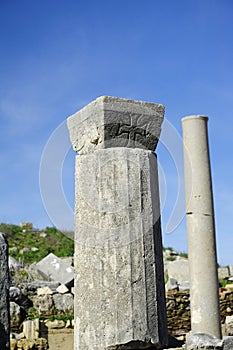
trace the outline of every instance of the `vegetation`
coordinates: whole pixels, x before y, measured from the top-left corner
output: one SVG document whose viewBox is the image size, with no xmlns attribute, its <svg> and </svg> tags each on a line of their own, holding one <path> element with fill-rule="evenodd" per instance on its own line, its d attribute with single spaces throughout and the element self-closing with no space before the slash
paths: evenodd
<svg viewBox="0 0 233 350">
<path fill-rule="evenodd" d="M 0 231 L 6 234 L 8 240 L 10 255 L 16 259 L 21 261 L 25 264 L 30 264 L 34 262 L 38 262 L 50 253 L 54 253 L 56 256 L 60 257 L 73 256 L 74 252 L 74 241 L 59 231 L 54 227 L 48 227 L 44 230 L 30 229 L 24 230 L 20 226 L 1 223 L 0 226 Z M 25 249 L 23 248 L 36 248 L 39 250 L 33 249 L 35 250 Z"/>
</svg>

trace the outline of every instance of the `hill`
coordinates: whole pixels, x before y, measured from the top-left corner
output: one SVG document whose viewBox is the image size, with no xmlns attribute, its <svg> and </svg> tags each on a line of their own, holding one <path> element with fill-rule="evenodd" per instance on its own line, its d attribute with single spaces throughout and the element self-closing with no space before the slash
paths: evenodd
<svg viewBox="0 0 233 350">
<path fill-rule="evenodd" d="M 73 256 L 74 252 L 74 241 L 59 231 L 54 227 L 47 227 L 43 230 L 39 230 L 32 227 L 26 229 L 16 225 L 1 223 L 0 226 L 0 232 L 5 233 L 8 241 L 9 247 L 9 254 L 16 259 L 23 262 L 25 264 L 29 264 L 39 261 L 50 253 L 54 253 L 56 256 L 60 257 Z M 72 236 L 72 233 L 69 234 Z"/>
</svg>

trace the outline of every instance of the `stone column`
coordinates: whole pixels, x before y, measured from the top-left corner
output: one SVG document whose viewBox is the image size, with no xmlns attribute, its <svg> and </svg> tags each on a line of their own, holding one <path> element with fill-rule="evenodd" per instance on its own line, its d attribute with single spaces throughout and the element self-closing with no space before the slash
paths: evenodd
<svg viewBox="0 0 233 350">
<path fill-rule="evenodd" d="M 159 349 L 167 344 L 167 334 L 165 300 L 162 250 L 157 163 L 156 156 L 153 151 L 156 147 L 160 134 L 164 111 L 162 105 L 109 97 L 100 97 L 68 119 L 68 126 L 74 150 L 79 154 L 76 158 L 75 236 L 75 350 L 86 350 L 143 349 L 149 347 Z"/>
<path fill-rule="evenodd" d="M 4 234 L 0 232 L 0 349 L 5 350 L 10 349 L 10 324 L 9 303 L 9 281 L 8 258 L 8 246 L 7 241 Z"/>
<path fill-rule="evenodd" d="M 190 291 L 191 313 L 191 327 L 193 333 L 209 333 L 221 339 L 221 334 L 219 304 L 219 291 L 217 269 L 216 246 L 214 215 L 211 174 L 208 141 L 207 126 L 208 118 L 203 116 L 190 116 L 182 119 L 184 146 L 184 161 L 185 179 L 186 201 L 186 218 L 188 241 L 188 250 L 190 270 L 190 280 L 191 284 Z"/>
</svg>

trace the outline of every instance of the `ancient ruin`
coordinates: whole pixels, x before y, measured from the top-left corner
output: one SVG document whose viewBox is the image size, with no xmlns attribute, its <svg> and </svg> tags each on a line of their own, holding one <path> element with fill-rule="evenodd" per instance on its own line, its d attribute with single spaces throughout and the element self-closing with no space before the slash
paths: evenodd
<svg viewBox="0 0 233 350">
<path fill-rule="evenodd" d="M 68 119 L 68 126 L 73 147 L 78 154 L 76 158 L 75 237 L 75 350 L 113 349 L 139 349 L 150 348 L 160 349 L 168 344 L 166 316 L 160 214 L 157 162 L 154 151 L 159 139 L 164 112 L 162 105 L 109 97 L 99 98 Z"/>
<path fill-rule="evenodd" d="M 218 283 L 214 216 L 211 174 L 207 130 L 207 124 L 208 118 L 203 116 L 191 116 L 182 119 L 184 146 L 185 183 L 186 197 L 186 217 L 188 240 L 189 266 L 190 274 L 190 284 L 191 320 L 192 332 L 210 334 L 220 339 L 221 335 Z"/>
<path fill-rule="evenodd" d="M 9 287 L 10 282 L 9 280 L 8 257 L 8 246 L 6 238 L 4 234 L 0 232 L 0 349 L 6 350 L 10 349 L 10 319 L 9 296 Z"/>
</svg>

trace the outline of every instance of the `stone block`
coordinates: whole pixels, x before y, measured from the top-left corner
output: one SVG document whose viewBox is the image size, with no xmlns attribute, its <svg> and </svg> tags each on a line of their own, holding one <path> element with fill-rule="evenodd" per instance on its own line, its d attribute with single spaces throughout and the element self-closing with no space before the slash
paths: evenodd
<svg viewBox="0 0 233 350">
<path fill-rule="evenodd" d="M 52 295 L 53 293 L 53 291 L 47 286 L 39 288 L 37 290 L 37 295 Z"/>
<path fill-rule="evenodd" d="M 11 329 L 13 330 L 17 330 L 21 324 L 21 323 L 23 319 L 23 315 L 22 310 L 18 304 L 14 302 L 10 302 L 10 319 Z"/>
<path fill-rule="evenodd" d="M 24 336 L 28 339 L 35 339 L 39 338 L 39 336 L 40 322 L 38 318 L 37 319 L 31 320 L 25 320 L 23 323 L 23 330 Z"/>
<path fill-rule="evenodd" d="M 35 341 L 32 339 L 22 339 L 18 341 L 17 345 L 18 349 L 23 350 L 27 349 L 28 350 L 36 349 L 35 348 Z"/>
<path fill-rule="evenodd" d="M 46 327 L 52 329 L 57 329 L 64 328 L 66 324 L 65 323 L 63 320 L 59 320 L 55 319 L 54 321 L 47 320 L 45 323 Z"/>
<path fill-rule="evenodd" d="M 53 328 L 49 328 L 45 327 L 45 334 L 43 335 L 48 341 L 49 346 L 49 350 L 73 350 L 74 348 L 74 330 L 70 328 L 57 328 L 59 329 Z M 77 347 L 75 350 L 79 350 Z M 90 348 L 87 350 L 91 350 Z"/>
<path fill-rule="evenodd" d="M 69 292 L 69 289 L 63 284 L 61 284 L 56 290 L 57 292 L 61 294 L 65 294 L 65 293 Z M 71 290 L 73 288 L 72 286 Z"/>
<path fill-rule="evenodd" d="M 78 229 L 75 242 L 75 267 L 77 274 L 75 294 L 77 314 L 80 320 L 80 350 L 98 347 L 102 349 L 112 346 L 121 346 L 132 343 L 134 347 L 154 345 L 160 348 L 166 341 L 166 323 L 163 266 L 160 220 L 160 212 L 158 199 L 157 168 L 156 156 L 152 152 L 139 149 L 114 148 L 103 150 L 97 150 L 89 155 L 77 156 L 76 173 L 78 186 L 76 186 L 76 225 Z M 91 185 L 92 192 L 88 191 Z"/>
<path fill-rule="evenodd" d="M 17 287 L 12 286 L 9 291 L 10 301 L 15 301 L 19 300 L 22 296 L 21 290 Z"/>
<path fill-rule="evenodd" d="M 169 278 L 165 286 L 165 290 L 167 291 L 172 290 L 179 290 L 179 287 L 177 283 L 177 280 L 173 278 Z"/>
<path fill-rule="evenodd" d="M 218 270 L 218 279 L 221 280 L 228 279 L 229 275 L 229 271 L 228 267 L 219 267 Z"/>
<path fill-rule="evenodd" d="M 116 147 L 139 148 L 147 149 L 153 151 L 156 147 L 160 135 L 164 112 L 164 105 L 137 101 L 131 101 L 114 97 L 104 96 L 97 99 L 72 116 L 67 119 L 70 136 L 74 150 L 80 154 L 86 154 L 98 149 L 102 149 Z"/>
<path fill-rule="evenodd" d="M 227 336 L 223 338 L 223 350 L 232 350 L 233 348 L 233 336 Z"/>
<path fill-rule="evenodd" d="M 10 350 L 16 350 L 17 348 L 17 340 L 15 339 L 11 339 L 10 342 Z"/>
<path fill-rule="evenodd" d="M 9 266 L 10 269 L 14 269 L 20 267 L 21 265 L 16 259 L 10 256 L 9 256 L 8 260 Z"/>
<path fill-rule="evenodd" d="M 25 283 L 21 283 L 21 290 L 23 294 L 28 295 L 34 295 L 37 291 L 38 287 L 39 288 L 49 287 L 53 292 L 56 292 L 56 288 L 61 284 L 58 282 L 40 281 L 32 281 L 34 282 Z"/>
<path fill-rule="evenodd" d="M 223 348 L 223 340 L 221 340 L 210 334 L 198 333 L 191 333 L 187 335 L 186 340 L 186 349 L 189 350 L 197 350 L 201 349 L 205 350 L 209 349 L 218 350 L 222 350 Z"/>
<path fill-rule="evenodd" d="M 34 307 L 38 313 L 38 314 L 43 315 L 51 315 L 54 305 L 53 299 L 52 295 L 42 295 L 38 296 L 32 297 Z"/>
<path fill-rule="evenodd" d="M 73 315 L 74 311 L 74 299 L 72 294 L 70 293 L 66 293 L 68 294 L 55 294 L 53 295 L 54 305 L 56 309 L 58 312 L 58 314 Z"/>
<path fill-rule="evenodd" d="M 226 335 L 231 336 L 233 336 L 233 317 L 232 315 L 230 316 L 226 316 L 225 323 L 225 329 Z"/>
<path fill-rule="evenodd" d="M 172 278 L 176 280 L 179 286 L 180 287 L 185 285 L 189 285 L 189 281 L 190 277 L 189 272 L 189 263 L 188 259 L 181 258 L 174 261 L 166 261 L 166 270 L 169 278 Z M 185 288 L 181 288 L 179 289 L 183 289 Z"/>
<path fill-rule="evenodd" d="M 53 281 L 57 281 L 62 284 L 66 284 L 66 285 L 72 282 L 74 278 L 74 271 L 73 267 L 68 264 L 64 261 L 52 253 L 46 256 L 46 257 L 36 264 L 36 268 L 48 279 Z"/>
<path fill-rule="evenodd" d="M 233 264 L 229 265 L 229 270 L 230 276 L 233 276 L 233 265 L 231 265 Z"/>
<path fill-rule="evenodd" d="M 230 290 L 228 291 L 233 291 L 233 283 L 231 283 L 226 285 L 225 284 L 225 289 Z"/>
</svg>

